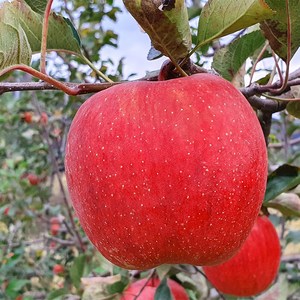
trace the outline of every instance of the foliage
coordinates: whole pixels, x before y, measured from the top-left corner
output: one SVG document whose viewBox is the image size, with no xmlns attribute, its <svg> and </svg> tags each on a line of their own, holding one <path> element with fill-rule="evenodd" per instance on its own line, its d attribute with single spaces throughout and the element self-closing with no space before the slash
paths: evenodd
<svg viewBox="0 0 300 300">
<path fill-rule="evenodd" d="M 120 294 L 132 279 L 151 276 L 170 277 L 181 283 L 188 292 L 190 299 L 221 298 L 202 275 L 201 268 L 192 266 L 162 266 L 154 272 L 127 271 L 112 265 L 96 252 L 85 236 L 68 200 L 64 174 L 64 153 L 68 129 L 76 111 L 87 96 L 72 96 L 56 90 L 41 90 L 21 91 L 16 89 L 11 93 L 3 93 L 1 83 L 14 84 L 30 81 L 38 85 L 38 81 L 22 73 L 7 73 L 12 66 L 29 65 L 35 70 L 39 69 L 40 59 L 32 55 L 41 51 L 43 18 L 47 2 L 40 0 L 0 3 L 0 220 L 0 299 L 120 299 Z M 160 11 L 160 22 L 156 28 L 159 38 L 154 39 L 150 30 L 145 29 L 159 51 L 150 52 L 149 58 L 153 59 L 164 54 L 177 63 L 191 54 L 196 66 L 212 65 L 221 76 L 243 88 L 249 84 L 247 92 L 249 102 L 253 105 L 253 95 L 261 98 L 265 106 L 269 97 L 276 97 L 271 106 L 291 100 L 280 112 L 254 107 L 268 136 L 269 164 L 269 179 L 263 210 L 269 213 L 280 234 L 283 249 L 299 249 L 300 237 L 299 219 L 300 211 L 299 169 L 300 157 L 299 85 L 299 74 L 286 83 L 290 60 L 300 47 L 299 28 L 299 4 L 297 0 L 283 1 L 256 1 L 211 0 L 189 2 L 188 14 L 181 15 L 182 6 L 172 14 L 167 9 Z M 50 16 L 47 45 L 48 57 L 52 64 L 48 69 L 49 76 L 42 79 L 46 81 L 51 77 L 64 84 L 68 82 L 90 84 L 96 83 L 101 84 L 105 78 L 116 82 L 124 80 L 123 61 L 103 60 L 102 51 L 104 47 L 118 48 L 118 34 L 104 26 L 106 19 L 116 22 L 123 9 L 114 1 L 74 1 L 58 2 Z M 299 291 L 299 257 L 284 251 L 279 278 L 275 285 L 256 299 L 267 299 L 273 295 L 286 299 L 290 295 L 292 300 Z M 163 279 L 154 299 L 171 299 L 167 283 Z M 279 58 L 287 63 L 286 72 L 279 70 Z M 64 271 L 58 274 L 52 271 L 55 265 L 63 265 Z M 37 175 L 37 184 L 31 184 L 29 174 Z M 197 28 L 192 24 L 200 17 Z M 283 75 L 281 82 L 275 80 Z M 138 1 L 128 1 L 133 5 Z M 294 85 L 291 90 L 287 84 Z"/>
</svg>

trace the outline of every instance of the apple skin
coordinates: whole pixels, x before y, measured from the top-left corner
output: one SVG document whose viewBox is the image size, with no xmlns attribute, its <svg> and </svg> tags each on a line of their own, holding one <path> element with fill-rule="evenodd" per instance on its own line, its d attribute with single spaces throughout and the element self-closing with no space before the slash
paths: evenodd
<svg viewBox="0 0 300 300">
<path fill-rule="evenodd" d="M 57 264 L 53 266 L 53 273 L 56 274 L 60 274 L 64 273 L 65 269 L 63 265 L 59 264 Z"/>
<path fill-rule="evenodd" d="M 216 266 L 202 267 L 208 279 L 220 292 L 240 297 L 247 297 L 256 295 L 267 289 L 272 283 L 277 275 L 280 263 L 281 250 L 280 243 L 276 230 L 270 220 L 265 216 L 259 216 L 246 241 L 236 255 L 224 263 Z"/>
<path fill-rule="evenodd" d="M 52 217 L 50 220 L 50 229 L 51 235 L 56 236 L 60 231 L 61 226 L 61 222 L 59 218 L 57 217 Z"/>
<path fill-rule="evenodd" d="M 123 293 L 120 300 L 135 300 L 137 295 L 140 293 L 141 289 L 145 286 L 145 287 L 137 299 L 146 300 L 154 300 L 156 290 L 160 283 L 160 280 L 157 278 L 152 278 L 147 282 L 148 279 L 145 278 L 137 281 L 129 285 L 128 287 Z M 171 299 L 178 300 L 188 300 L 189 298 L 186 291 L 185 290 L 182 286 L 175 281 L 170 279 L 167 279 L 167 283 L 173 296 L 173 298 Z"/>
<path fill-rule="evenodd" d="M 120 84 L 91 96 L 79 109 L 71 125 L 68 137 L 65 162 L 67 183 L 73 205 L 82 227 L 93 244 L 109 261 L 123 268 L 144 270 L 163 264 L 177 264 L 210 265 L 220 263 L 230 258 L 238 251 L 248 235 L 258 214 L 264 196 L 267 176 L 267 158 L 265 142 L 259 122 L 253 110 L 243 95 L 224 79 L 210 74 L 197 74 L 189 77 L 157 82 L 140 81 Z"/>
<path fill-rule="evenodd" d="M 31 112 L 24 112 L 23 117 L 24 121 L 27 123 L 32 123 L 33 116 Z"/>
<path fill-rule="evenodd" d="M 39 184 L 40 180 L 38 176 L 36 174 L 30 173 L 27 175 L 27 178 L 30 184 L 34 186 Z"/>
</svg>

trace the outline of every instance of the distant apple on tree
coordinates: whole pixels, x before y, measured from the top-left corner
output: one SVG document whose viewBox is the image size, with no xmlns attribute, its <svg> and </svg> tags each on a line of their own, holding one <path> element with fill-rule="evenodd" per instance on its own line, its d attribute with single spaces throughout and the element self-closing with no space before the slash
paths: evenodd
<svg viewBox="0 0 300 300">
<path fill-rule="evenodd" d="M 146 279 L 141 279 L 131 284 L 126 288 L 121 297 L 121 300 L 154 300 L 157 289 L 160 284 L 160 280 L 157 278 L 153 278 L 149 279 L 145 278 Z M 167 285 L 168 285 L 173 298 L 173 300 L 188 300 L 189 298 L 187 293 L 181 285 L 175 281 L 167 278 Z"/>
<path fill-rule="evenodd" d="M 50 220 L 50 229 L 51 235 L 56 236 L 60 232 L 61 226 L 61 220 L 57 217 L 52 217 Z"/>
<path fill-rule="evenodd" d="M 55 264 L 53 267 L 53 273 L 57 275 L 64 273 L 65 269 L 63 265 L 59 264 Z"/>
<path fill-rule="evenodd" d="M 37 175 L 33 173 L 30 173 L 27 175 L 27 179 L 30 184 L 34 186 L 38 185 L 40 181 L 40 179 Z"/>
<path fill-rule="evenodd" d="M 26 111 L 28 112 L 24 112 L 22 116 L 22 117 L 24 121 L 25 122 L 29 124 L 30 122 L 31 124 L 33 120 L 33 116 L 32 112 Z"/>
</svg>

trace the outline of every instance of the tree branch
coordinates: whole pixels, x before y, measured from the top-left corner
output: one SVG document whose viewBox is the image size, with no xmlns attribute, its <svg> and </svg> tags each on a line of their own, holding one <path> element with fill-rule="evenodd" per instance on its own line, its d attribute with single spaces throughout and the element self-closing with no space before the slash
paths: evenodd
<svg viewBox="0 0 300 300">
<path fill-rule="evenodd" d="M 282 84 L 280 80 L 274 83 L 266 85 L 258 85 L 256 82 L 248 87 L 240 88 L 241 93 L 246 97 L 252 106 L 264 112 L 271 113 L 277 112 L 285 109 L 288 101 L 277 101 L 261 98 L 258 96 L 266 93 L 270 93 L 273 95 L 277 94 L 275 90 L 280 88 Z M 4 82 L 0 83 L 0 95 L 7 92 L 37 90 L 58 90 L 58 88 L 48 82 L 21 82 L 20 83 Z M 72 94 L 78 95 L 98 92 L 123 82 L 107 83 L 79 83 L 81 84 L 67 82 L 69 83 L 62 83 L 67 89 L 72 91 Z M 289 91 L 291 86 L 300 85 L 300 68 L 291 73 L 284 92 Z M 155 81 L 158 79 L 158 71 L 148 72 L 146 76 L 136 80 Z M 203 68 L 197 69 L 195 66 L 192 73 L 203 72 Z"/>
<path fill-rule="evenodd" d="M 52 90 L 57 90 L 59 89 L 49 83 L 43 82 L 22 82 L 18 83 L 6 82 L 2 82 L 4 83 L 0 83 L 0 95 L 7 92 L 22 91 L 31 91 Z M 93 93 L 106 89 L 114 85 L 119 84 L 119 82 L 117 83 L 86 83 L 82 84 L 72 83 L 65 83 L 65 86 L 66 85 L 72 89 L 77 90 L 78 90 L 78 95 L 80 94 L 84 94 Z"/>
</svg>

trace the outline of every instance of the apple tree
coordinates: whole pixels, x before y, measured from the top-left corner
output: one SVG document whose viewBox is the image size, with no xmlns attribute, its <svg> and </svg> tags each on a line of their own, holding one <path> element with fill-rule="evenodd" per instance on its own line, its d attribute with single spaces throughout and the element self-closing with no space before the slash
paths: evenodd
<svg viewBox="0 0 300 300">
<path fill-rule="evenodd" d="M 299 53 L 300 41 L 299 0 L 206 1 L 158 0 L 89 1 L 76 1 L 13 0 L 0 2 L 0 153 L 1 163 L 0 198 L 0 297 L 4 299 L 182 299 L 235 299 L 241 297 L 255 297 L 259 299 L 296 299 L 300 292 L 299 282 L 300 192 L 299 150 L 300 136 L 300 74 Z M 125 9 L 149 37 L 149 52 L 143 54 L 151 61 L 165 56 L 165 61 L 159 70 L 152 69 L 141 78 L 123 75 L 124 60 L 102 59 L 103 47 L 118 47 L 118 34 L 103 25 L 108 18 L 115 24 Z"/>
</svg>

